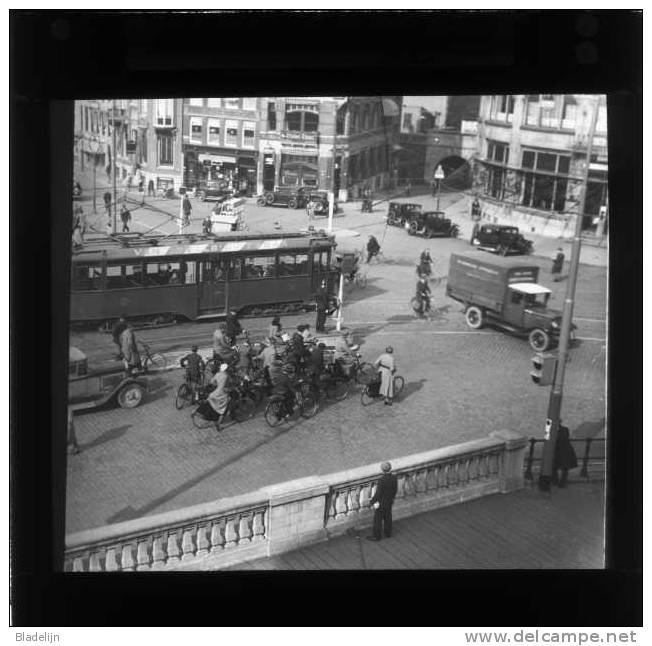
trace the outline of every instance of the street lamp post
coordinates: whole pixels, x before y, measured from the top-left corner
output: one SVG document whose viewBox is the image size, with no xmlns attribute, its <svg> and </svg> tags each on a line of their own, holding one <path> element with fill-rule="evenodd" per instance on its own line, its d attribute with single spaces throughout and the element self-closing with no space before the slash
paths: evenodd
<svg viewBox="0 0 652 646">
<path fill-rule="evenodd" d="M 97 161 L 100 143 L 96 136 L 92 136 L 89 141 L 89 147 L 93 155 L 93 213 L 96 214 L 97 213 L 96 200 L 96 183 Z"/>
<path fill-rule="evenodd" d="M 596 127 L 599 105 L 599 99 L 594 105 L 590 123 L 581 197 L 578 210 L 572 248 L 568 281 L 564 303 L 559 341 L 558 363 L 549 401 L 545 440 L 543 449 L 542 464 L 538 482 L 538 486 L 541 491 L 549 491 L 554 469 L 554 457 L 560 418 L 565 371 L 568 354 L 568 350 L 581 246 L 582 221 L 584 214 L 593 141 Z"/>
</svg>

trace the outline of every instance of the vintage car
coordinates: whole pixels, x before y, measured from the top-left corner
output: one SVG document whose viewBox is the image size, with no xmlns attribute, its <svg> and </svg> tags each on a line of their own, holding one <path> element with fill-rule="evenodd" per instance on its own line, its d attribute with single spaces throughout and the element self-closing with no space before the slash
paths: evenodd
<svg viewBox="0 0 652 646">
<path fill-rule="evenodd" d="M 217 179 L 213 180 L 207 180 L 194 187 L 194 197 L 200 201 L 204 202 L 207 198 L 220 199 L 226 199 L 232 197 L 238 193 L 238 192 L 232 183 L 230 187 L 228 180 L 223 179 Z"/>
<path fill-rule="evenodd" d="M 233 199 L 220 200 L 214 207 L 211 212 L 210 218 L 211 224 L 211 233 L 217 233 L 244 230 L 243 212 L 244 208 L 244 200 L 241 198 L 231 198 Z"/>
<path fill-rule="evenodd" d="M 269 206 L 281 204 L 286 205 L 290 208 L 301 208 L 305 207 L 309 199 L 310 193 L 310 189 L 307 187 L 294 188 L 290 187 L 277 187 L 272 191 L 267 191 L 261 196 L 257 197 L 257 204 Z"/>
<path fill-rule="evenodd" d="M 329 204 L 328 193 L 324 191 L 311 191 L 309 195 L 309 200 L 312 200 L 314 204 L 314 214 L 318 216 L 324 216 L 328 215 L 329 208 Z M 336 205 L 334 205 L 334 210 L 336 210 Z"/>
<path fill-rule="evenodd" d="M 517 227 L 506 225 L 485 224 L 485 225 L 475 225 L 471 239 L 471 244 L 482 250 L 498 253 L 504 256 L 510 254 L 530 254 L 533 250 L 533 245 L 532 241 L 525 239 Z"/>
<path fill-rule="evenodd" d="M 142 401 L 147 388 L 147 382 L 143 377 L 126 376 L 122 365 L 116 363 L 107 368 L 88 371 L 87 356 L 76 347 L 71 346 L 69 350 L 69 374 L 68 401 L 69 405 L 76 410 L 97 407 L 109 402 L 116 402 L 121 408 L 133 408 L 138 406 Z"/>
<path fill-rule="evenodd" d="M 440 211 L 422 212 L 417 211 L 410 215 L 408 222 L 408 234 L 422 236 L 427 238 L 438 237 L 457 237 L 459 233 L 459 227 L 451 222 L 452 221 L 444 216 L 444 212 Z"/>
<path fill-rule="evenodd" d="M 411 203 L 390 202 L 389 205 L 387 217 L 387 222 L 389 225 L 405 227 L 410 218 L 414 215 L 421 212 L 423 208 L 421 204 Z"/>
</svg>

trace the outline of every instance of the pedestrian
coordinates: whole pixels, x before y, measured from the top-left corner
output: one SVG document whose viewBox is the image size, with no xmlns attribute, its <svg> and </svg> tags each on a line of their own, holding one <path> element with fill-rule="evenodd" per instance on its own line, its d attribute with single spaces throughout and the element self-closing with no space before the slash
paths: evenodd
<svg viewBox="0 0 652 646">
<path fill-rule="evenodd" d="M 387 346 L 384 353 L 380 355 L 374 364 L 378 369 L 380 374 L 381 380 L 379 394 L 383 396 L 385 400 L 385 405 L 392 405 L 394 392 L 393 383 L 393 376 L 396 371 L 396 364 L 392 346 Z"/>
<path fill-rule="evenodd" d="M 125 189 L 125 193 L 129 193 L 131 189 L 132 181 L 132 176 L 130 172 L 128 172 L 124 180 L 123 185 Z"/>
<path fill-rule="evenodd" d="M 138 173 L 138 191 L 142 193 L 143 191 L 144 193 L 144 184 L 145 178 L 141 170 Z"/>
<path fill-rule="evenodd" d="M 419 317 L 423 317 L 426 311 L 430 311 L 430 303 L 431 291 L 427 281 L 427 276 L 421 275 L 417 283 L 416 288 L 417 314 L 418 312 Z"/>
<path fill-rule="evenodd" d="M 183 198 L 182 205 L 183 214 L 184 220 L 184 226 L 190 226 L 190 216 L 192 209 L 192 205 L 186 193 Z"/>
<path fill-rule="evenodd" d="M 128 323 L 120 335 L 120 347 L 125 368 L 125 372 L 129 375 L 136 373 L 141 367 L 140 357 L 132 324 Z"/>
<path fill-rule="evenodd" d="M 306 209 L 309 221 L 313 221 L 314 220 L 315 210 L 315 203 L 313 200 L 312 196 L 311 196 L 308 201 L 306 207 Z"/>
<path fill-rule="evenodd" d="M 316 301 L 317 305 L 316 309 L 317 313 L 316 328 L 316 332 L 324 332 L 328 305 L 328 295 L 326 291 L 326 281 L 322 280 L 320 287 L 316 295 Z"/>
<path fill-rule="evenodd" d="M 69 405 L 68 410 L 67 447 L 67 454 L 78 454 L 80 450 L 77 443 L 72 409 Z"/>
<path fill-rule="evenodd" d="M 111 213 L 112 200 L 112 196 L 111 192 L 107 191 L 106 191 L 103 196 L 104 201 L 105 205 L 106 213 L 109 214 Z"/>
<path fill-rule="evenodd" d="M 153 179 L 150 179 L 148 183 L 148 196 L 155 196 L 155 187 Z"/>
<path fill-rule="evenodd" d="M 259 356 L 261 357 L 264 377 L 268 392 L 271 392 L 272 385 L 272 377 L 270 372 L 277 357 L 276 339 L 272 337 L 266 340 L 268 342 L 261 351 Z"/>
<path fill-rule="evenodd" d="M 123 204 L 120 215 L 122 223 L 122 232 L 128 232 L 130 231 L 129 227 L 129 223 L 132 217 L 130 211 L 127 209 L 126 204 Z"/>
<path fill-rule="evenodd" d="M 477 195 L 475 195 L 474 200 L 471 206 L 471 211 L 472 221 L 476 221 L 480 220 L 481 216 L 481 209 L 479 200 Z"/>
<path fill-rule="evenodd" d="M 563 426 L 560 418 L 555 447 L 553 461 L 553 470 L 552 483 L 562 488 L 566 487 L 569 469 L 577 468 L 577 459 L 575 451 L 570 440 L 569 429 L 565 426 Z"/>
<path fill-rule="evenodd" d="M 561 279 L 561 275 L 563 268 L 565 256 L 561 248 L 557 248 L 557 253 L 553 261 L 551 271 L 554 282 L 559 282 Z"/>
<path fill-rule="evenodd" d="M 397 491 L 397 477 L 391 473 L 392 467 L 390 462 L 383 462 L 380 467 L 383 474 L 377 484 L 374 496 L 371 498 L 370 503 L 374 509 L 374 513 L 372 534 L 367 536 L 367 540 L 380 541 L 383 533 L 386 538 L 390 538 L 392 534 L 392 507 Z"/>
<path fill-rule="evenodd" d="M 242 327 L 239 321 L 235 310 L 231 309 L 228 313 L 225 318 L 226 333 L 226 337 L 227 341 L 231 344 L 235 343 L 236 337 L 242 333 Z"/>
<path fill-rule="evenodd" d="M 408 178 L 406 181 L 405 188 L 405 196 L 408 197 L 411 195 L 411 189 L 412 187 L 411 182 Z"/>
<path fill-rule="evenodd" d="M 111 179 L 111 164 L 107 164 L 106 169 L 105 168 L 106 172 L 107 178 L 110 183 Z"/>
<path fill-rule="evenodd" d="M 205 234 L 210 234 L 212 230 L 212 222 L 209 216 L 206 216 L 202 223 L 202 227 L 204 235 Z"/>
<path fill-rule="evenodd" d="M 433 270 L 431 269 L 433 261 L 429 250 L 424 250 L 420 256 L 420 262 L 417 268 L 417 272 L 419 276 L 430 276 Z"/>
<path fill-rule="evenodd" d="M 378 254 L 380 250 L 380 245 L 374 235 L 370 235 L 368 240 L 367 247 L 367 258 L 366 263 L 368 264 L 372 258 Z"/>
</svg>

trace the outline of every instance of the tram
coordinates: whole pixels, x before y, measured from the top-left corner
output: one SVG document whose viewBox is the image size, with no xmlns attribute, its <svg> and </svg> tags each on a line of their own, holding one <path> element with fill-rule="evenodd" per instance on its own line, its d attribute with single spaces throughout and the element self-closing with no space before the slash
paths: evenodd
<svg viewBox="0 0 652 646">
<path fill-rule="evenodd" d="M 244 316 L 314 309 L 314 296 L 325 278 L 329 297 L 334 297 L 339 275 L 334 252 L 336 244 L 333 236 L 312 232 L 260 235 L 234 233 L 227 236 L 173 236 L 155 239 L 141 237 L 129 240 L 96 243 L 73 253 L 71 267 L 70 324 L 91 323 L 110 324 L 122 315 L 130 319 L 158 323 L 181 320 L 199 320 L 224 316 L 231 309 Z"/>
</svg>

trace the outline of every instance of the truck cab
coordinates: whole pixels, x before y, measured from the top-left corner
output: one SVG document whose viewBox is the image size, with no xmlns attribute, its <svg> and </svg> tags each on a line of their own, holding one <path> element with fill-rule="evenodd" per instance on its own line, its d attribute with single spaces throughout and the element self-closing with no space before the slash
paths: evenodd
<svg viewBox="0 0 652 646">
<path fill-rule="evenodd" d="M 558 344 L 562 313 L 547 306 L 552 290 L 537 283 L 539 269 L 537 265 L 526 264 L 519 260 L 501 257 L 487 259 L 480 251 L 466 254 L 452 254 L 447 286 L 447 295 L 465 305 L 465 320 L 472 329 L 478 329 L 488 323 L 520 335 L 526 335 L 532 348 L 540 353 Z M 577 326 L 571 325 L 571 339 Z"/>
</svg>

